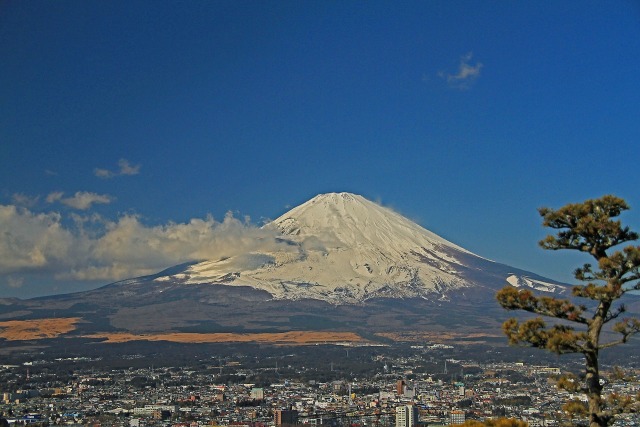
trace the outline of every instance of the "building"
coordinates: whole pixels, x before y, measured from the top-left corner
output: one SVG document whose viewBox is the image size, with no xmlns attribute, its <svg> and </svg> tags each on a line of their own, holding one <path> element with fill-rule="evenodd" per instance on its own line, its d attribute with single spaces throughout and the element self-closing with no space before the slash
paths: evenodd
<svg viewBox="0 0 640 427">
<path fill-rule="evenodd" d="M 413 427 L 417 426 L 418 422 L 418 408 L 415 406 L 411 404 L 407 405 L 396 407 L 396 427 Z"/>
<path fill-rule="evenodd" d="M 451 425 L 458 424 L 464 424 L 466 420 L 465 412 L 460 410 L 451 410 L 450 413 L 450 421 L 449 421 Z"/>
<path fill-rule="evenodd" d="M 176 405 L 153 405 L 149 404 L 142 407 L 136 407 L 132 409 L 132 414 L 136 415 L 145 416 L 153 416 L 158 413 L 162 414 L 162 412 L 172 414 L 178 412 L 179 407 Z"/>
<path fill-rule="evenodd" d="M 275 424 L 277 426 L 289 425 L 293 425 L 298 423 L 298 411 L 289 409 L 290 410 L 283 410 L 281 409 L 276 411 L 274 418 Z"/>
<path fill-rule="evenodd" d="M 252 388 L 251 392 L 250 397 L 255 400 L 264 400 L 264 389 L 262 388 Z"/>
</svg>

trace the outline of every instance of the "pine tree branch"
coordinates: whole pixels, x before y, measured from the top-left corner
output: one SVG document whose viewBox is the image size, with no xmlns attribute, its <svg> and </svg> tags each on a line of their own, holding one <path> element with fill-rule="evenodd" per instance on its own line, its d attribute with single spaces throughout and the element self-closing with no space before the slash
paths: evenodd
<svg viewBox="0 0 640 427">
<path fill-rule="evenodd" d="M 547 328 L 545 322 L 540 318 L 531 319 L 521 323 L 512 318 L 504 322 L 503 326 L 503 330 L 509 339 L 509 343 L 513 345 L 525 345 L 540 348 L 544 348 L 557 354 L 584 353 L 585 349 L 585 344 L 588 340 L 587 334 L 580 332 L 576 332 L 573 328 L 563 325 L 557 325 Z"/>
<path fill-rule="evenodd" d="M 598 346 L 598 349 L 603 349 L 626 343 L 630 337 L 640 333 L 640 320 L 633 318 L 629 318 L 623 320 L 619 322 L 613 327 L 613 331 L 620 333 L 623 336 L 618 340 L 614 341 Z"/>
<path fill-rule="evenodd" d="M 582 316 L 585 308 L 582 306 L 578 306 L 565 299 L 558 299 L 550 297 L 535 297 L 531 291 L 524 289 L 520 290 L 511 286 L 507 286 L 497 293 L 496 298 L 503 308 L 510 310 L 523 310 L 544 316 L 562 319 L 582 324 L 588 324 L 588 319 Z"/>
<path fill-rule="evenodd" d="M 634 275 L 626 277 L 620 280 L 622 284 L 626 284 L 633 281 L 640 280 L 640 273 Z M 631 287 L 625 288 L 625 291 L 632 290 L 639 290 L 640 288 L 640 282 L 635 284 L 635 285 Z"/>
<path fill-rule="evenodd" d="M 599 345 L 598 348 L 600 350 L 616 346 L 622 344 L 626 343 L 627 341 L 626 337 L 618 340 Z"/>
<path fill-rule="evenodd" d="M 628 241 L 635 240 L 639 237 L 637 233 L 630 231 L 628 227 L 621 227 L 620 221 L 614 221 L 610 219 L 619 216 L 621 212 L 630 209 L 623 199 L 610 195 L 598 199 L 588 200 L 583 203 L 575 204 L 569 204 L 557 210 L 546 208 L 539 209 L 539 213 L 543 218 L 543 225 L 555 229 L 560 230 L 556 236 L 548 236 L 539 243 L 543 248 L 552 250 L 567 249 L 578 250 L 590 254 L 598 260 L 606 256 L 607 249 Z"/>
<path fill-rule="evenodd" d="M 607 323 L 619 317 L 621 314 L 626 312 L 626 308 L 624 304 L 622 304 L 614 311 L 610 310 L 606 317 L 604 318 L 603 323 Z"/>
</svg>

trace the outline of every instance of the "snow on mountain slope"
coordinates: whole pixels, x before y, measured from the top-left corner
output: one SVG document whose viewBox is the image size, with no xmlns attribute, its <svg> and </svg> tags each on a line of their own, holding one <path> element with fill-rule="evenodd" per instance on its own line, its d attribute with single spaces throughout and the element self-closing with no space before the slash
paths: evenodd
<svg viewBox="0 0 640 427">
<path fill-rule="evenodd" d="M 551 283 L 530 278 L 526 276 L 521 276 L 511 275 L 505 280 L 510 284 L 515 287 L 528 287 L 539 291 L 555 293 L 564 293 L 562 287 L 557 284 Z"/>
<path fill-rule="evenodd" d="M 187 284 L 204 283 L 249 286 L 269 292 L 276 299 L 296 299 L 307 298 L 324 300 L 336 304 L 351 304 L 377 297 L 421 297 L 431 299 L 442 298 L 450 290 L 475 285 L 465 278 L 465 271 L 469 269 L 462 260 L 471 258 L 487 266 L 492 263 L 442 238 L 387 208 L 381 206 L 358 195 L 347 193 L 330 193 L 320 195 L 289 211 L 266 226 L 279 230 L 284 248 L 277 252 L 261 253 L 257 252 L 195 264 L 178 275 L 161 277 L 155 280 L 179 280 Z"/>
</svg>

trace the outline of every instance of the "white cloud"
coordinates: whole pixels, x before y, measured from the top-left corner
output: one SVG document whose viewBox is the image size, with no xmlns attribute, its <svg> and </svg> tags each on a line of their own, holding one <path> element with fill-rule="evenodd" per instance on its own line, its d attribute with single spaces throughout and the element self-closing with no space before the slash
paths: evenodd
<svg viewBox="0 0 640 427">
<path fill-rule="evenodd" d="M 458 69 L 455 74 L 440 72 L 439 76 L 445 79 L 450 86 L 460 89 L 467 89 L 479 77 L 483 64 L 477 61 L 475 65 L 470 65 L 474 55 L 470 52 L 461 57 Z"/>
<path fill-rule="evenodd" d="M 106 169 L 95 168 L 94 171 L 95 176 L 102 178 L 106 178 L 104 179 L 110 178 L 114 176 L 114 173 Z"/>
<path fill-rule="evenodd" d="M 75 239 L 71 233 L 62 227 L 60 215 L 55 213 L 35 214 L 26 209 L 13 206 L 0 205 L 0 273 L 8 273 L 36 269 L 44 269 L 55 264 L 64 264 Z"/>
<path fill-rule="evenodd" d="M 263 229 L 242 221 L 229 214 L 219 223 L 211 217 L 191 220 L 185 223 L 171 223 L 155 226 L 147 226 L 135 215 L 125 215 L 114 221 L 106 221 L 98 216 L 82 217 L 78 215 L 70 215 L 71 221 L 64 221 L 60 214 L 52 213 L 37 214 L 21 207 L 0 205 L 0 273 L 9 284 L 8 275 L 14 276 L 24 273 L 45 272 L 59 280 L 88 281 L 92 280 L 113 281 L 155 273 L 166 267 L 193 260 L 217 259 L 252 251 L 289 250 L 289 246 L 276 239 L 279 235 L 275 230 Z"/>
<path fill-rule="evenodd" d="M 13 203 L 19 206 L 26 207 L 32 207 L 37 204 L 39 200 L 39 196 L 32 196 L 26 195 L 22 193 L 14 193 L 12 196 Z"/>
<path fill-rule="evenodd" d="M 120 159 L 118 162 L 119 170 L 113 171 L 107 169 L 95 168 L 93 173 L 98 177 L 106 179 L 113 178 L 119 176 L 125 176 L 136 175 L 140 173 L 141 165 L 131 165 L 127 159 Z"/>
<path fill-rule="evenodd" d="M 122 216 L 117 222 L 106 223 L 106 232 L 91 243 L 92 260 L 102 264 L 75 269 L 70 276 L 79 279 L 123 278 L 156 272 L 161 268 L 192 260 L 214 259 L 236 255 L 251 250 L 266 250 L 278 248 L 283 245 L 275 240 L 276 235 L 273 231 L 260 229 L 227 214 L 222 222 L 216 222 L 211 216 L 204 219 L 193 219 L 186 223 L 173 223 L 152 227 L 144 226 L 138 217 L 131 215 Z"/>
<path fill-rule="evenodd" d="M 127 159 L 120 159 L 118 163 L 120 167 L 120 175 L 135 175 L 139 174 L 140 169 L 141 165 L 130 165 Z"/>
<path fill-rule="evenodd" d="M 65 198 L 61 199 L 60 202 L 66 205 L 76 209 L 82 210 L 86 210 L 90 208 L 92 204 L 97 203 L 102 204 L 106 204 L 111 203 L 112 199 L 110 196 L 104 195 L 88 192 L 76 192 L 73 197 Z"/>
<path fill-rule="evenodd" d="M 49 203 L 53 203 L 63 198 L 64 192 L 53 192 L 48 195 L 47 194 L 46 201 Z"/>
<path fill-rule="evenodd" d="M 94 203 L 103 204 L 107 204 L 112 202 L 113 198 L 107 195 L 102 195 L 90 192 L 77 192 L 71 197 L 64 198 L 64 192 L 52 192 L 46 197 L 46 201 L 49 203 L 59 202 L 67 206 L 80 210 L 88 210 Z"/>
</svg>

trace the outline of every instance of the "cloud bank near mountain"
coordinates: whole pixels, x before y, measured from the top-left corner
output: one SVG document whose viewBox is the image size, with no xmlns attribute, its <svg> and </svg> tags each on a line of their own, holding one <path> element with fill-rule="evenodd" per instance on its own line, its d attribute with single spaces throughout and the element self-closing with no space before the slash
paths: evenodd
<svg viewBox="0 0 640 427">
<path fill-rule="evenodd" d="M 15 287 L 21 283 L 21 274 L 41 274 L 68 281 L 111 281 L 154 273 L 163 268 L 185 261 L 222 258 L 237 255 L 252 250 L 270 251 L 275 250 L 287 250 L 287 245 L 278 239 L 279 232 L 271 229 L 264 229 L 252 224 L 247 220 L 243 221 L 228 213 L 222 221 L 217 221 L 211 216 L 196 218 L 184 223 L 170 223 L 152 226 L 145 224 L 139 216 L 130 214 L 123 215 L 115 220 L 107 220 L 98 215 L 83 216 L 75 214 L 65 217 L 56 212 L 38 213 L 26 208 L 13 205 L 0 205 L 0 278 L 5 286 Z"/>
</svg>

